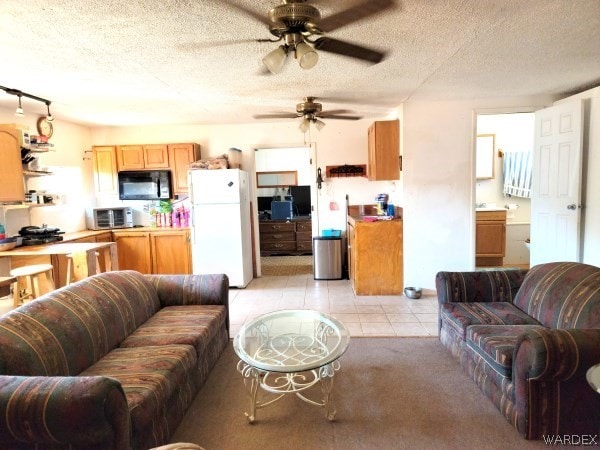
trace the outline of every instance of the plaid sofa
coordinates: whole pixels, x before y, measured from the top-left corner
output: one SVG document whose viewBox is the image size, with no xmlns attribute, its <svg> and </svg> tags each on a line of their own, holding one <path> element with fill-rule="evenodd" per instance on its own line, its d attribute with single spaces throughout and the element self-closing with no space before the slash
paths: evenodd
<svg viewBox="0 0 600 450">
<path fill-rule="evenodd" d="M 538 265 L 529 270 L 509 270 L 466 272 L 440 272 L 435 276 L 439 307 L 439 334 L 441 342 L 460 362 L 461 366 L 487 396 L 526 439 L 541 439 L 546 435 L 600 435 L 600 397 L 586 382 L 586 372 L 591 366 L 600 362 L 600 268 L 580 263 L 561 262 Z"/>
<path fill-rule="evenodd" d="M 131 270 L 103 273 L 54 291 L 0 317 L 0 448 L 5 449 L 145 449 L 166 444 L 228 342 L 229 338 L 228 295 L 228 279 L 226 275 L 143 275 Z"/>
</svg>

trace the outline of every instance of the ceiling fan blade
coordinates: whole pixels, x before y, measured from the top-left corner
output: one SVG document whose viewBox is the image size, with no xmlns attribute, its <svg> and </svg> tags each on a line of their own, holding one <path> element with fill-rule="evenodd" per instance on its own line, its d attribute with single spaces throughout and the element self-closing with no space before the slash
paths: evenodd
<svg viewBox="0 0 600 450">
<path fill-rule="evenodd" d="M 299 116 L 295 113 L 276 113 L 272 114 L 260 114 L 252 116 L 256 119 L 262 119 L 283 118 L 296 118 Z"/>
<path fill-rule="evenodd" d="M 333 15 L 320 20 L 317 26 L 320 31 L 329 32 L 340 28 L 351 23 L 387 10 L 395 8 L 397 4 L 395 0 L 364 0 L 363 2 Z"/>
<path fill-rule="evenodd" d="M 347 42 L 327 37 L 319 37 L 313 44 L 316 49 L 346 56 L 366 61 L 375 64 L 380 62 L 385 58 L 386 53 Z"/>
<path fill-rule="evenodd" d="M 266 15 L 261 12 L 258 12 L 246 7 L 241 5 L 236 2 L 229 0 L 220 0 L 220 2 L 231 6 L 250 16 L 256 20 L 268 26 L 272 24 Z"/>
<path fill-rule="evenodd" d="M 318 114 L 323 117 L 327 115 L 333 115 L 346 114 L 354 112 L 355 111 L 344 109 L 335 109 L 337 110 L 332 110 L 322 111 L 322 112 Z"/>
<path fill-rule="evenodd" d="M 327 119 L 351 120 L 359 120 L 363 118 L 362 116 L 356 116 L 338 115 L 320 114 L 316 117 Z"/>
<path fill-rule="evenodd" d="M 184 51 L 192 51 L 204 49 L 208 48 L 219 47 L 249 43 L 258 42 L 277 42 L 269 39 L 237 39 L 235 40 L 226 40 L 207 42 L 191 42 L 178 44 L 177 48 Z"/>
</svg>

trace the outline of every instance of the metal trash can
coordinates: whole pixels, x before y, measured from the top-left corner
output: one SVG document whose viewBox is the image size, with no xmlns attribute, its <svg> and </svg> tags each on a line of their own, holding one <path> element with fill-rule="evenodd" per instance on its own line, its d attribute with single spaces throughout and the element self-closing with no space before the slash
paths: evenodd
<svg viewBox="0 0 600 450">
<path fill-rule="evenodd" d="M 342 279 L 342 253 L 341 236 L 329 236 L 313 237 L 313 256 L 314 280 L 337 280 Z"/>
</svg>

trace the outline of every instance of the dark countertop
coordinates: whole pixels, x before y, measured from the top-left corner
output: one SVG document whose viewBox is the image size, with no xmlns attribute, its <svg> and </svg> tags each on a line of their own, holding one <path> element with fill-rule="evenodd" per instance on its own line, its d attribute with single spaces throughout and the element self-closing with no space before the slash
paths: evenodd
<svg viewBox="0 0 600 450">
<path fill-rule="evenodd" d="M 259 222 L 287 222 L 308 221 L 312 219 L 312 217 L 310 216 L 296 216 L 291 219 L 292 220 L 286 219 L 277 219 L 261 218 L 259 215 Z"/>
</svg>

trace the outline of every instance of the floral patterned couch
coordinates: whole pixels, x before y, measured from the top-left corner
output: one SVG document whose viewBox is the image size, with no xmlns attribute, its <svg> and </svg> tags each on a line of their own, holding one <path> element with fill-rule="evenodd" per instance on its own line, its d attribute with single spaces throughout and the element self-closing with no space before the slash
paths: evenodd
<svg viewBox="0 0 600 450">
<path fill-rule="evenodd" d="M 52 292 L 0 317 L 0 448 L 5 449 L 145 449 L 166 444 L 227 344 L 229 339 L 228 296 L 228 279 L 226 275 L 145 275 L 132 271 L 119 271 L 100 274 Z"/>
<path fill-rule="evenodd" d="M 600 397 L 586 382 L 586 372 L 591 366 L 600 362 L 600 268 L 580 263 L 563 262 L 538 265 L 529 270 L 509 270 L 466 272 L 439 272 L 436 277 L 439 311 L 440 340 L 459 361 L 464 370 L 526 439 L 541 439 L 546 435 L 600 435 Z"/>
</svg>

